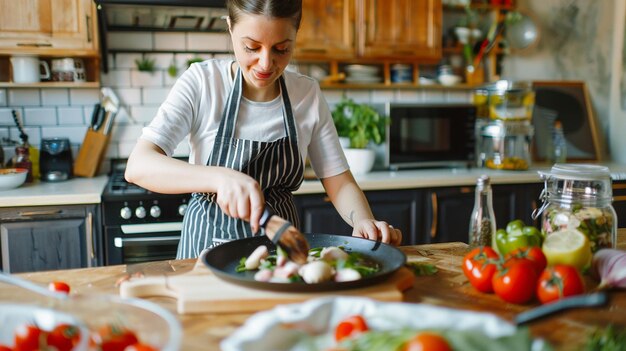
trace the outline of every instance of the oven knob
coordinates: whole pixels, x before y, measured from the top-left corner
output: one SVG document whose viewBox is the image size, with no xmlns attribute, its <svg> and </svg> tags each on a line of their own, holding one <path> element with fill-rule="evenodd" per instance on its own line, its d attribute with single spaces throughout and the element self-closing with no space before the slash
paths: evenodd
<svg viewBox="0 0 626 351">
<path fill-rule="evenodd" d="M 127 207 L 123 207 L 120 211 L 120 216 L 124 219 L 130 219 L 132 215 L 132 212 L 130 208 L 126 206 Z"/>
<path fill-rule="evenodd" d="M 178 207 L 178 211 L 179 215 L 184 216 L 185 212 L 186 212 L 187 208 L 188 205 L 186 204 L 182 204 Z"/>
<path fill-rule="evenodd" d="M 155 205 L 150 208 L 150 214 L 153 218 L 157 218 L 160 217 L 161 213 L 161 210 L 159 206 L 158 206 Z"/>
<path fill-rule="evenodd" d="M 146 217 L 146 209 L 142 206 L 140 206 L 135 209 L 135 215 L 136 217 L 141 219 Z"/>
</svg>

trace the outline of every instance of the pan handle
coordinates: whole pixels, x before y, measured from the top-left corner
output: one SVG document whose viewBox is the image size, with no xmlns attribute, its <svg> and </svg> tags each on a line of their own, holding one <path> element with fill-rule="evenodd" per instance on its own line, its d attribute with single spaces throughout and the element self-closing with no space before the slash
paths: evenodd
<svg viewBox="0 0 626 351">
<path fill-rule="evenodd" d="M 603 291 L 591 294 L 575 296 L 561 299 L 555 302 L 546 304 L 539 307 L 528 310 L 519 314 L 515 317 L 515 324 L 520 325 L 528 323 L 567 309 L 582 307 L 592 307 L 605 305 L 608 301 L 608 296 L 606 292 Z"/>
</svg>

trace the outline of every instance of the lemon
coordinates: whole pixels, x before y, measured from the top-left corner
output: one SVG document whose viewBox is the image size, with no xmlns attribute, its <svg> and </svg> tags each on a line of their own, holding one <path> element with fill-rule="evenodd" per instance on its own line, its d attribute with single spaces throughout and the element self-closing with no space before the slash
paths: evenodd
<svg viewBox="0 0 626 351">
<path fill-rule="evenodd" d="M 548 234 L 543 244 L 542 249 L 546 257 L 548 265 L 562 264 L 574 266 L 581 271 L 590 265 L 592 257 L 591 247 L 588 238 L 581 232 L 575 229 L 567 229 Z"/>
</svg>

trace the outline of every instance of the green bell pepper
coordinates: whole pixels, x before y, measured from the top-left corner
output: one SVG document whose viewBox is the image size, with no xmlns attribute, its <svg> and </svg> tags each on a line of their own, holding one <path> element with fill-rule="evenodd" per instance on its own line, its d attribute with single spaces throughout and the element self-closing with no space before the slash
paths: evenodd
<svg viewBox="0 0 626 351">
<path fill-rule="evenodd" d="M 506 229 L 498 229 L 496 232 L 496 242 L 499 253 L 503 256 L 516 249 L 524 247 L 536 246 L 541 247 L 542 241 L 542 236 L 539 230 L 533 226 L 526 226 L 522 220 L 513 220 L 507 224 Z"/>
</svg>

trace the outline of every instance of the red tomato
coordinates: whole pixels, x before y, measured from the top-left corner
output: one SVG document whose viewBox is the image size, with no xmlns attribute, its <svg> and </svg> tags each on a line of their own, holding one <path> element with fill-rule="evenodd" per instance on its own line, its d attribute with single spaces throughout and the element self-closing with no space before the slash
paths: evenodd
<svg viewBox="0 0 626 351">
<path fill-rule="evenodd" d="M 411 339 L 404 344 L 402 351 L 452 351 L 451 347 L 448 343 L 445 338 L 438 334 L 429 332 L 423 332 L 416 335 Z"/>
<path fill-rule="evenodd" d="M 72 350 L 73 347 L 78 344 L 81 336 L 79 328 L 75 326 L 66 324 L 58 324 L 52 331 L 48 333 L 47 338 L 47 342 L 48 346 L 54 346 L 59 351 L 67 351 Z"/>
<path fill-rule="evenodd" d="M 496 294 L 503 300 L 511 303 L 522 304 L 531 300 L 534 296 L 538 279 L 538 274 L 535 269 L 535 264 L 531 261 L 527 259 L 519 259 L 517 261 L 505 266 L 497 273 L 493 277 L 493 287 Z"/>
<path fill-rule="evenodd" d="M 335 330 L 335 337 L 336 341 L 340 341 L 347 337 L 351 337 L 369 330 L 366 322 L 363 317 L 359 315 L 354 315 L 356 316 L 351 316 L 341 321 L 337 326 Z"/>
<path fill-rule="evenodd" d="M 0 344 L 0 351 L 13 351 L 13 349 L 5 345 Z"/>
<path fill-rule="evenodd" d="M 53 291 L 58 292 L 69 294 L 70 290 L 70 286 L 67 283 L 59 281 L 52 281 L 54 282 L 50 282 L 48 286 L 49 290 Z"/>
<path fill-rule="evenodd" d="M 139 341 L 136 335 L 133 331 L 123 327 L 123 326 L 109 324 L 103 326 L 98 330 L 99 344 L 102 351 L 124 351 L 127 347 L 138 343 Z"/>
<path fill-rule="evenodd" d="M 539 281 L 537 287 L 537 295 L 539 299 L 543 304 L 560 299 L 560 298 L 584 293 L 585 289 L 584 282 L 577 268 L 569 265 L 555 265 L 544 270 L 539 278 Z"/>
<path fill-rule="evenodd" d="M 45 333 L 41 329 L 34 325 L 30 324 L 22 324 L 16 328 L 14 336 L 14 350 L 19 351 L 26 351 L 39 350 L 41 336 Z"/>
<path fill-rule="evenodd" d="M 147 344 L 139 343 L 132 345 L 127 347 L 124 351 L 158 351 L 157 349 Z"/>
<path fill-rule="evenodd" d="M 547 264 L 547 260 L 545 255 L 540 247 L 522 247 L 514 250 L 507 254 L 506 258 L 507 262 L 510 260 L 524 258 L 528 259 L 534 263 L 537 273 L 540 274 L 546 268 Z"/>
<path fill-rule="evenodd" d="M 463 257 L 463 271 L 465 275 L 469 280 L 472 286 L 479 291 L 486 293 L 493 292 L 492 282 L 492 278 L 497 269 L 496 265 L 492 262 L 496 262 L 499 258 L 498 254 L 490 247 L 476 247 Z"/>
</svg>

